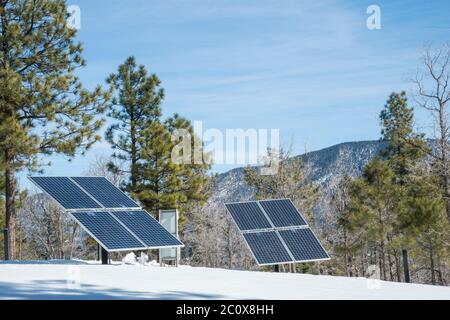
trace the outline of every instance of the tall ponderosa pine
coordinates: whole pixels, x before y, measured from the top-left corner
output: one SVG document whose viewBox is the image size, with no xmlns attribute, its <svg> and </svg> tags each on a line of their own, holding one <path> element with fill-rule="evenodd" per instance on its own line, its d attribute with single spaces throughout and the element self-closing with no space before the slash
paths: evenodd
<svg viewBox="0 0 450 320">
<path fill-rule="evenodd" d="M 400 264 L 399 257 L 395 247 L 396 240 L 399 236 L 397 228 L 397 217 L 395 209 L 398 195 L 398 190 L 393 182 L 394 180 L 394 173 L 387 163 L 380 158 L 376 157 L 368 163 L 364 169 L 362 177 L 355 180 L 352 185 L 350 191 L 352 202 L 345 220 L 341 220 L 340 223 L 345 223 L 341 226 L 352 231 L 356 234 L 360 234 L 361 240 L 365 247 L 362 247 L 370 257 L 369 264 L 378 264 L 380 271 L 380 275 L 383 280 L 396 280 L 394 276 L 400 274 L 391 268 L 395 267 L 398 271 Z"/>
<path fill-rule="evenodd" d="M 405 199 L 412 194 L 408 193 L 408 188 L 417 181 L 413 181 L 414 174 L 423 162 L 423 159 L 428 148 L 423 134 L 417 134 L 414 130 L 414 109 L 408 106 L 408 101 L 405 91 L 398 93 L 391 93 L 388 100 L 380 114 L 382 140 L 387 142 L 387 146 L 382 155 L 394 173 L 394 178 L 393 182 L 397 187 L 397 194 L 402 195 L 396 198 L 395 211 L 397 215 L 401 212 L 405 212 L 404 204 L 408 203 Z M 404 234 L 397 242 L 397 248 L 393 248 L 396 260 L 401 246 L 405 247 L 402 252 L 406 260 L 407 255 L 406 246 L 408 242 L 405 237 L 408 233 L 405 229 L 403 224 L 398 221 L 399 216 L 396 216 L 396 224 L 397 232 Z M 400 270 L 397 270 L 397 277 L 400 282 Z M 405 208 L 408 211 L 412 208 Z"/>
<path fill-rule="evenodd" d="M 76 30 L 69 28 L 66 22 L 68 18 L 65 1 L 59 0 L 1 0 L 0 6 L 0 151 L 4 165 L 5 184 L 6 222 L 9 232 L 8 238 L 11 258 L 15 257 L 16 195 L 15 173 L 25 168 L 36 169 L 39 164 L 38 154 L 62 153 L 72 158 L 79 149 L 81 153 L 101 138 L 94 133 L 104 122 L 94 116 L 103 111 L 104 100 L 108 97 L 98 88 L 92 92 L 85 90 L 74 73 L 75 69 L 86 64 L 81 56 L 82 48 L 80 44 L 75 42 Z"/>
<path fill-rule="evenodd" d="M 426 253 L 432 284 L 436 284 L 436 268 L 441 268 L 438 257 L 444 255 L 445 248 L 442 244 L 446 238 L 444 230 L 448 230 L 448 223 L 445 219 L 444 198 L 438 192 L 439 181 L 429 169 L 424 157 L 431 152 L 431 148 L 428 147 L 423 134 L 414 133 L 414 116 L 413 109 L 409 107 L 405 92 L 399 94 L 393 92 L 380 116 L 383 127 L 383 139 L 388 142 L 388 146 L 384 154 L 386 161 L 395 174 L 394 182 L 397 186 L 397 193 L 402 196 L 397 199 L 396 207 L 398 231 L 402 233 L 401 245 L 408 247 L 417 252 L 416 246 Z"/>
<path fill-rule="evenodd" d="M 398 206 L 399 222 L 403 235 L 403 242 L 409 249 L 410 255 L 416 262 L 420 266 L 416 269 L 429 270 L 429 283 L 434 284 L 439 283 L 443 285 L 447 285 L 449 253 L 450 229 L 447 219 L 445 203 L 439 185 L 439 181 L 436 177 L 428 175 L 420 175 L 412 177 L 410 184 L 400 202 Z"/>
<path fill-rule="evenodd" d="M 425 153 L 428 148 L 423 134 L 419 134 L 414 131 L 414 110 L 408 106 L 408 100 L 405 92 L 399 93 L 392 93 L 380 114 L 380 119 L 382 127 L 382 140 L 387 142 L 387 147 L 381 154 L 385 159 L 389 161 L 389 165 L 395 173 L 397 182 L 402 185 L 406 183 L 409 177 L 413 172 L 419 160 L 423 160 Z"/>
<path fill-rule="evenodd" d="M 135 59 L 131 56 L 119 68 L 117 73 L 110 76 L 107 80 L 115 94 L 113 101 L 110 106 L 109 116 L 116 121 L 107 131 L 106 138 L 115 150 L 113 157 L 117 160 L 125 163 L 129 170 L 120 169 L 112 163 L 108 164 L 111 171 L 120 171 L 130 177 L 129 181 L 124 188 L 148 210 L 157 215 L 159 209 L 170 208 L 188 209 L 189 205 L 196 201 L 202 202 L 206 200 L 206 194 L 202 191 L 208 179 L 206 173 L 210 166 L 206 164 L 175 164 L 171 158 L 172 150 L 176 143 L 172 138 L 172 133 L 178 129 L 186 129 L 195 140 L 193 129 L 190 122 L 177 115 L 164 121 L 161 118 L 161 103 L 164 97 L 164 92 L 160 85 L 160 81 L 156 75 L 149 75 L 144 66 L 137 66 Z M 191 152 L 198 145 L 193 140 Z"/>
<path fill-rule="evenodd" d="M 369 265 L 378 262 L 382 279 L 401 281 L 402 271 L 400 253 L 403 248 L 409 248 L 416 266 L 419 260 L 426 261 L 427 268 L 421 264 L 417 269 L 428 269 L 430 273 L 430 283 L 436 283 L 436 273 L 440 274 L 440 282 L 445 283 L 445 269 L 442 262 L 447 256 L 445 245 L 448 226 L 446 222 L 443 198 L 439 194 L 437 180 L 431 173 L 425 158 L 428 148 L 423 136 L 414 132 L 413 110 L 408 106 L 406 93 L 392 93 L 380 115 L 382 126 L 382 140 L 388 144 L 380 155 L 367 164 L 362 177 L 354 180 L 351 184 L 350 191 L 351 200 L 343 220 L 339 221 L 341 227 L 360 237 L 364 246 L 361 247 L 362 256 L 370 256 Z"/>
<path fill-rule="evenodd" d="M 129 57 L 123 64 L 119 66 L 117 73 L 111 75 L 107 80 L 115 95 L 109 107 L 109 116 L 117 121 L 108 128 L 106 135 L 106 139 L 111 145 L 114 150 L 113 157 L 117 160 L 126 162 L 128 166 L 128 171 L 118 167 L 112 162 L 108 163 L 111 171 L 120 171 L 130 176 L 130 179 L 126 186 L 127 191 L 133 192 L 136 187 L 138 176 L 138 163 L 140 160 L 144 129 L 159 121 L 161 114 L 160 104 L 164 97 L 163 89 L 159 87 L 161 82 L 155 74 L 149 75 L 145 67 L 141 65 L 137 66 L 136 62 L 134 57 Z"/>
</svg>

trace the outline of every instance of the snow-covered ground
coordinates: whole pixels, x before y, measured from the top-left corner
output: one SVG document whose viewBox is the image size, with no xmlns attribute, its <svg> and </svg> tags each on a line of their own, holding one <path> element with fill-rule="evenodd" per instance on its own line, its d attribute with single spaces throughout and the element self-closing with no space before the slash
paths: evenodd
<svg viewBox="0 0 450 320">
<path fill-rule="evenodd" d="M 403 284 L 364 279 L 296 274 L 256 272 L 191 267 L 183 266 L 178 268 L 168 267 L 117 264 L 107 266 L 79 261 L 54 261 L 46 263 L 36 262 L 0 263 L 0 299 L 450 299 L 450 288 L 410 284 Z"/>
</svg>

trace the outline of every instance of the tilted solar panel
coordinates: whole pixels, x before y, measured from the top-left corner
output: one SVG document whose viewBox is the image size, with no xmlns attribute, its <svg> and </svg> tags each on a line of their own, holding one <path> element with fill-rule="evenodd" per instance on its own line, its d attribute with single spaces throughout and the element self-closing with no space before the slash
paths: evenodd
<svg viewBox="0 0 450 320">
<path fill-rule="evenodd" d="M 270 223 L 267 219 L 263 212 L 260 208 L 257 202 L 244 202 L 240 203 L 234 203 L 224 204 L 232 216 L 239 228 L 239 229 L 243 231 L 248 230 L 267 229 L 272 227 Z"/>
<path fill-rule="evenodd" d="M 146 244 L 149 248 L 184 246 L 181 242 L 162 226 L 158 221 L 145 211 L 138 210 L 140 211 L 116 211 L 110 212 Z"/>
<path fill-rule="evenodd" d="M 292 200 L 286 199 L 282 199 L 278 200 L 267 200 L 259 202 L 273 223 L 275 227 L 305 226 L 307 224 L 291 201 Z"/>
<path fill-rule="evenodd" d="M 248 202 L 232 203 L 225 204 L 226 207 L 242 234 L 251 251 L 256 259 L 259 265 L 305 262 L 310 261 L 328 260 L 329 256 L 313 233 L 300 213 L 289 199 L 278 199 L 276 200 L 268 200 Z"/>
<path fill-rule="evenodd" d="M 180 247 L 184 245 L 148 213 L 142 210 L 131 210 L 141 208 L 104 177 L 29 177 L 37 186 L 47 193 L 72 215 L 77 222 L 108 251 L 120 251 L 143 250 L 152 248 L 173 247 Z"/>
<path fill-rule="evenodd" d="M 108 212 L 72 212 L 71 214 L 84 228 L 92 236 L 108 251 L 142 250 L 146 249 L 146 246 L 122 225 Z"/>
<path fill-rule="evenodd" d="M 31 182 L 32 181 L 61 205 L 64 209 L 95 209 L 102 207 L 97 203 L 68 178 L 66 177 L 30 177 Z"/>
<path fill-rule="evenodd" d="M 278 231 L 294 257 L 296 261 L 303 261 L 324 259 L 328 259 L 329 257 L 311 230 L 307 228 L 303 229 L 299 229 L 285 230 Z"/>
<path fill-rule="evenodd" d="M 274 264 L 291 263 L 292 259 L 289 254 L 286 250 L 275 231 L 266 232 L 246 233 L 245 232 L 244 237 L 259 265 Z"/>
<path fill-rule="evenodd" d="M 110 181 L 103 177 L 71 177 L 76 183 L 106 208 L 139 208 L 139 206 L 125 194 L 111 183 Z"/>
</svg>

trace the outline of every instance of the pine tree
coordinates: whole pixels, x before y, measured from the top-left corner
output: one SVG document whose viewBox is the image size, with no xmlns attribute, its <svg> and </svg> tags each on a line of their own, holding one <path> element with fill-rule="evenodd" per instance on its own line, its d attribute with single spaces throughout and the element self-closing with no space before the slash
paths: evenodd
<svg viewBox="0 0 450 320">
<path fill-rule="evenodd" d="M 397 192 L 402 196 L 397 198 L 396 206 L 395 210 L 397 214 L 403 210 L 405 201 L 411 195 L 408 189 L 418 181 L 412 181 L 423 164 L 425 155 L 429 149 L 423 135 L 415 132 L 413 127 L 414 123 L 414 109 L 408 106 L 408 101 L 405 91 L 398 93 L 391 93 L 388 100 L 380 114 L 382 140 L 387 142 L 387 146 L 382 155 L 394 173 L 394 182 L 397 186 Z M 402 253 L 406 254 L 408 240 L 404 236 L 397 239 L 395 245 L 397 247 L 393 249 L 396 261 L 399 255 L 398 251 L 403 247 Z M 398 232 L 407 235 L 408 233 L 397 222 Z M 400 268 L 397 272 L 397 278 L 400 282 Z"/>
<path fill-rule="evenodd" d="M 176 142 L 172 137 L 173 131 L 177 129 L 186 129 L 194 138 L 193 129 L 189 121 L 177 115 L 174 116 L 168 119 L 164 123 L 156 122 L 150 123 L 143 131 L 140 143 L 141 147 L 139 155 L 140 159 L 137 169 L 138 176 L 136 188 L 131 194 L 148 210 L 156 215 L 160 209 L 175 208 L 181 210 L 181 213 L 190 210 L 195 203 L 204 203 L 207 199 L 208 195 L 204 191 L 208 181 L 207 171 L 211 166 L 206 163 L 197 164 L 193 163 L 180 164 L 172 162 L 172 151 Z M 194 141 L 192 141 L 192 150 L 194 150 Z"/>
<path fill-rule="evenodd" d="M 119 169 L 112 161 L 108 167 L 113 172 L 118 171 L 131 177 L 124 187 L 135 198 L 140 201 L 143 207 L 157 215 L 159 209 L 175 208 L 185 210 L 195 201 L 203 202 L 207 197 L 202 190 L 208 179 L 206 172 L 210 167 L 207 163 L 197 164 L 177 164 L 172 161 L 171 156 L 175 143 L 172 139 L 172 133 L 178 129 L 186 129 L 194 139 L 193 129 L 190 122 L 182 117 L 175 115 L 165 121 L 162 120 L 161 104 L 164 97 L 164 91 L 160 86 L 160 81 L 156 75 L 149 75 L 144 66 L 137 66 L 135 59 L 131 57 L 118 67 L 118 72 L 107 79 L 115 96 L 109 107 L 109 115 L 116 122 L 107 129 L 106 139 L 115 151 L 112 157 L 128 166 L 128 170 Z M 192 152 L 199 146 L 199 142 L 193 139 Z"/>
<path fill-rule="evenodd" d="M 422 175 L 412 179 L 412 182 L 405 195 L 401 200 L 399 207 L 399 222 L 404 235 L 404 241 L 410 249 L 413 254 L 413 258 L 420 264 L 426 265 L 430 275 L 429 283 L 434 284 L 439 283 L 443 285 L 447 284 L 448 261 L 450 252 L 448 244 L 450 240 L 450 229 L 446 215 L 446 208 L 439 185 L 436 177 Z"/>
<path fill-rule="evenodd" d="M 351 212 L 346 221 L 347 225 L 344 227 L 352 229 L 356 233 L 362 232 L 362 240 L 366 245 L 365 249 L 372 257 L 371 264 L 377 263 L 379 267 L 382 279 L 387 280 L 394 280 L 394 273 L 391 268 L 393 263 L 391 259 L 395 254 L 392 250 L 392 246 L 398 236 L 395 207 L 398 195 L 398 188 L 393 183 L 394 173 L 385 161 L 378 157 L 376 157 L 366 165 L 362 177 L 355 180 L 351 188 L 352 199 Z"/>
<path fill-rule="evenodd" d="M 425 157 L 429 149 L 423 135 L 415 133 L 413 128 L 414 118 L 413 108 L 408 107 L 406 93 L 392 93 L 380 115 L 382 126 L 382 140 L 387 142 L 387 148 L 366 165 L 362 177 L 354 180 L 350 188 L 351 200 L 343 219 L 339 219 L 339 226 L 351 232 L 353 236 L 359 235 L 364 246 L 360 248 L 363 256 L 368 254 L 371 258 L 369 263 L 378 262 L 383 279 L 401 281 L 400 249 L 407 248 L 413 253 L 414 261 L 424 260 L 430 273 L 430 282 L 436 284 L 436 274 L 439 274 L 441 283 L 445 283 L 445 273 L 447 269 L 443 263 L 448 257 L 448 224 L 445 219 L 444 200 L 439 192 L 438 181 L 431 173 Z"/>
<path fill-rule="evenodd" d="M 414 123 L 414 110 L 408 106 L 408 102 L 406 94 L 403 90 L 401 93 L 392 93 L 380 114 L 380 119 L 382 127 L 382 140 L 387 142 L 387 147 L 381 154 L 383 158 L 389 161 L 389 165 L 393 170 L 396 176 L 396 182 L 403 186 L 407 182 L 408 178 L 414 173 L 414 169 L 417 165 L 418 161 L 423 159 L 428 148 L 423 134 L 419 134 L 415 132 L 413 127 Z"/>
<path fill-rule="evenodd" d="M 160 81 L 155 74 L 149 75 L 147 69 L 142 65 L 138 66 L 134 57 L 129 57 L 123 64 L 118 67 L 118 72 L 109 76 L 107 81 L 114 93 L 114 97 L 109 107 L 109 111 L 108 115 L 116 121 L 107 129 L 106 138 L 115 152 L 112 155 L 115 160 L 123 161 L 130 165 L 127 171 L 118 167 L 112 160 L 109 164 L 109 169 L 114 172 L 130 175 L 130 179 L 126 186 L 126 190 L 130 192 L 134 191 L 137 185 L 138 173 L 137 173 L 142 145 L 141 145 L 144 129 L 153 123 L 159 121 L 161 114 L 161 110 L 160 105 L 164 97 L 164 92 L 160 85 Z"/>
<path fill-rule="evenodd" d="M 442 244 L 445 238 L 443 230 L 448 230 L 448 223 L 445 219 L 443 195 L 438 193 L 440 180 L 433 177 L 434 172 L 430 171 L 425 156 L 431 152 L 431 148 L 428 147 L 423 134 L 416 134 L 413 129 L 414 119 L 414 111 L 408 105 L 406 95 L 403 91 L 400 95 L 393 92 L 380 116 L 383 126 L 383 139 L 388 142 L 388 146 L 384 154 L 389 166 L 395 172 L 395 182 L 398 186 L 398 192 L 402 195 L 395 206 L 398 213 L 398 227 L 403 236 L 399 245 L 411 248 L 417 253 L 417 245 L 426 252 L 432 284 L 436 284 L 435 267 L 442 267 L 435 261 L 437 252 L 444 254 L 445 248 Z M 440 234 L 436 230 L 441 230 Z"/>
<path fill-rule="evenodd" d="M 82 46 L 75 41 L 76 30 L 69 28 L 65 20 L 69 18 L 64 0 L 42 0 L 36 1 L 10 0 L 0 2 L 0 52 L 0 151 L 4 165 L 6 224 L 9 230 L 8 238 L 10 258 L 15 258 L 16 200 L 17 193 L 15 173 L 25 168 L 35 169 L 39 166 L 38 155 L 43 154 L 61 153 L 73 158 L 77 151 L 83 152 L 101 138 L 95 133 L 104 122 L 94 115 L 103 112 L 104 103 L 108 96 L 98 87 L 92 92 L 85 90 L 74 72 L 78 67 L 84 66 L 85 62 L 81 56 Z"/>
</svg>

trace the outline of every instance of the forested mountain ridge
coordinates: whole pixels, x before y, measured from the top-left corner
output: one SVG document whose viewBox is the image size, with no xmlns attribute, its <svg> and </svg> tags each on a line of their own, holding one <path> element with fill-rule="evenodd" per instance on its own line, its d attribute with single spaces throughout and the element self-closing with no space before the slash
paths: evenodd
<svg viewBox="0 0 450 320">
<path fill-rule="evenodd" d="M 316 151 L 306 153 L 298 156 L 306 165 L 310 167 L 310 176 L 312 181 L 321 185 L 322 192 L 326 199 L 329 194 L 332 184 L 335 179 L 346 175 L 356 177 L 360 175 L 365 165 L 385 147 L 386 143 L 379 141 L 359 141 L 342 143 Z M 254 191 L 246 184 L 244 176 L 244 168 L 237 168 L 218 175 L 217 180 L 216 188 L 209 202 L 216 203 L 231 202 L 249 200 L 254 197 Z"/>
</svg>

